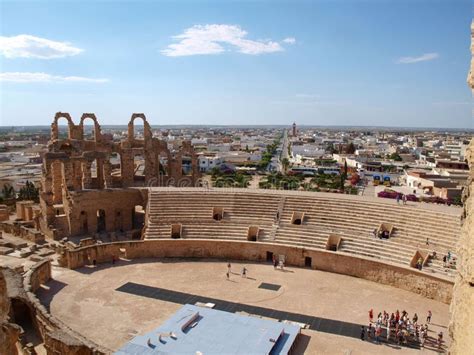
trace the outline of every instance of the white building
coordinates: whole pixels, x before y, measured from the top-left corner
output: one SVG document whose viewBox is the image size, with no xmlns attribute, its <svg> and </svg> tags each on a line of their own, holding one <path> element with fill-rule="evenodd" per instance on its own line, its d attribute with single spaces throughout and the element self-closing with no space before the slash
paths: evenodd
<svg viewBox="0 0 474 355">
<path fill-rule="evenodd" d="M 198 159 L 199 169 L 202 172 L 207 172 L 211 170 L 215 167 L 217 167 L 221 165 L 224 161 L 222 157 L 216 156 L 205 156 L 201 155 Z"/>
</svg>

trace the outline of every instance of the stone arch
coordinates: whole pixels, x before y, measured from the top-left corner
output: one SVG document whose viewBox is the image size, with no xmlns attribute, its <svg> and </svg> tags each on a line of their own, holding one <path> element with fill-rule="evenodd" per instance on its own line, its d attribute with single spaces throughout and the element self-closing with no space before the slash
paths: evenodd
<svg viewBox="0 0 474 355">
<path fill-rule="evenodd" d="M 101 129 L 96 117 L 95 114 L 91 113 L 84 113 L 81 117 L 79 126 L 80 126 L 82 133 L 82 134 L 81 138 L 84 139 L 84 121 L 87 119 L 91 119 L 94 123 L 94 138 L 95 142 L 100 141 L 101 133 Z"/>
<path fill-rule="evenodd" d="M 150 126 L 148 122 L 144 113 L 133 113 L 130 120 L 128 124 L 128 140 L 132 142 L 135 138 L 134 133 L 134 123 L 135 119 L 139 118 L 143 120 L 144 130 L 144 139 L 147 140 L 152 138 L 152 135 Z"/>
<path fill-rule="evenodd" d="M 59 130 L 58 123 L 61 118 L 63 118 L 67 120 L 68 124 L 68 137 L 70 140 L 71 136 L 71 130 L 73 126 L 74 128 L 74 123 L 69 113 L 56 112 L 53 122 L 51 125 L 51 140 L 55 140 L 59 139 Z"/>
</svg>

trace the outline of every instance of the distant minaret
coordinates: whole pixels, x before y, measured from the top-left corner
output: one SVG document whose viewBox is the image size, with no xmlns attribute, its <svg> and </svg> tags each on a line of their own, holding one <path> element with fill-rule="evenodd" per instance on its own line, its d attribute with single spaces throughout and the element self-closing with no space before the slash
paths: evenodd
<svg viewBox="0 0 474 355">
<path fill-rule="evenodd" d="M 297 136 L 297 132 L 296 123 L 294 122 L 292 126 L 292 133 L 293 137 L 296 137 Z"/>
</svg>

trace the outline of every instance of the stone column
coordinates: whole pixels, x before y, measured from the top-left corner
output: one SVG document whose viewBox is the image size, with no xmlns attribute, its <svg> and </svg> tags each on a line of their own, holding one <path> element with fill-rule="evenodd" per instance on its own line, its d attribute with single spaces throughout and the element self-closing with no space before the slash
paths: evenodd
<svg viewBox="0 0 474 355">
<path fill-rule="evenodd" d="M 73 182 L 74 190 L 77 191 L 82 190 L 82 162 L 80 161 L 73 161 Z"/>
<path fill-rule="evenodd" d="M 110 161 L 107 160 L 103 162 L 103 175 L 105 186 L 105 188 L 112 188 L 112 174 L 111 176 L 112 170 Z"/>
<path fill-rule="evenodd" d="M 64 162 L 62 167 L 63 169 L 62 173 L 64 178 L 65 186 L 66 186 L 68 190 L 74 190 L 75 188 L 74 167 L 73 162 L 69 161 L 68 162 Z"/>
<path fill-rule="evenodd" d="M 82 181 L 83 189 L 91 189 L 92 187 L 92 173 L 91 175 L 92 162 L 88 161 L 84 161 L 82 164 Z"/>
<path fill-rule="evenodd" d="M 53 204 L 58 204 L 62 203 L 62 185 L 63 181 L 62 176 L 62 163 L 59 161 L 55 161 L 51 164 L 52 176 L 52 184 L 53 200 Z"/>
<path fill-rule="evenodd" d="M 96 159 L 96 167 L 97 181 L 97 185 L 98 189 L 103 189 L 104 187 L 104 181 L 103 164 L 103 160 L 101 159 Z"/>
</svg>

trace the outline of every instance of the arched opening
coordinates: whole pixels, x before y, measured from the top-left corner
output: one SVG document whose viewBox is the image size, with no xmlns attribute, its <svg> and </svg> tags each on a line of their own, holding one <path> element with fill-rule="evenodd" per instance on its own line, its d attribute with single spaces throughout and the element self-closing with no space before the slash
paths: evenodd
<svg viewBox="0 0 474 355">
<path fill-rule="evenodd" d="M 85 211 L 81 211 L 80 214 L 80 234 L 86 234 L 89 232 L 88 225 L 87 212 Z"/>
<path fill-rule="evenodd" d="M 82 118 L 81 122 L 83 130 L 83 139 L 86 140 L 95 141 L 96 133 L 96 121 L 91 117 L 87 117 Z M 90 123 L 91 120 L 93 124 L 88 124 L 84 124 L 85 121 L 89 121 L 87 122 Z"/>
<path fill-rule="evenodd" d="M 132 120 L 133 139 L 136 140 L 143 140 L 144 138 L 144 120 L 143 118 L 138 116 L 133 119 Z M 138 121 L 137 119 L 138 117 Z"/>
<path fill-rule="evenodd" d="M 70 128 L 70 124 L 69 120 L 65 117 L 64 116 L 60 116 L 56 121 L 57 129 L 57 138 L 61 140 L 70 138 L 70 131 L 69 133 Z"/>
<path fill-rule="evenodd" d="M 22 300 L 14 297 L 11 301 L 11 316 L 12 322 L 17 324 L 21 326 L 24 332 L 23 337 L 23 344 L 31 343 L 35 346 L 43 342 L 37 329 L 32 312 L 29 306 Z"/>
<path fill-rule="evenodd" d="M 100 233 L 106 231 L 106 215 L 105 210 L 101 209 L 97 210 L 97 232 Z"/>
<path fill-rule="evenodd" d="M 142 229 L 144 225 L 145 217 L 145 210 L 142 205 L 137 205 L 133 208 L 132 213 L 132 229 Z"/>
</svg>

